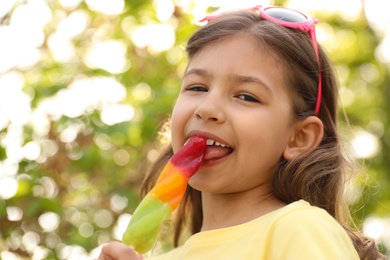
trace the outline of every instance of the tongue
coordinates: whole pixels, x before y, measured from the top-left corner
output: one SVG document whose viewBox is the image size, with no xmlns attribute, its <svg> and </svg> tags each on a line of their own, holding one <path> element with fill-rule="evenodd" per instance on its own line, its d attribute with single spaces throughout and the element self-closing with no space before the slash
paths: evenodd
<svg viewBox="0 0 390 260">
<path fill-rule="evenodd" d="M 204 159 L 207 160 L 213 159 L 217 159 L 222 157 L 225 156 L 231 152 L 231 149 L 229 148 L 217 146 L 208 146 L 206 151 Z"/>
</svg>

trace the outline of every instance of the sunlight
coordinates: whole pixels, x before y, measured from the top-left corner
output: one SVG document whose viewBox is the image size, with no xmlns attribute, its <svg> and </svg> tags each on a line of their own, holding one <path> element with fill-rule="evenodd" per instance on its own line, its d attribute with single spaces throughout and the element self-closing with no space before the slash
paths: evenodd
<svg viewBox="0 0 390 260">
<path fill-rule="evenodd" d="M 202 19 L 209 13 L 209 7 L 217 8 L 222 10 L 241 9 L 250 8 L 260 4 L 263 5 L 269 5 L 271 1 L 247 0 L 238 1 L 234 0 L 214 0 L 210 1 L 206 0 L 200 1 L 193 1 L 194 7 L 190 10 L 184 6 L 184 8 L 187 12 L 192 14 L 194 18 L 194 22 L 199 25 L 205 22 L 198 22 Z"/>
<path fill-rule="evenodd" d="M 50 177 L 46 176 L 44 177 L 42 177 L 40 181 L 40 186 L 42 187 L 43 191 L 43 192 L 42 196 L 46 198 L 55 198 L 57 195 L 59 191 L 57 183 Z"/>
<path fill-rule="evenodd" d="M 390 17 L 387 8 L 383 8 L 389 2 L 386 0 L 366 0 L 362 1 L 358 0 L 348 0 L 344 1 L 334 0 L 329 1 L 315 0 L 310 1 L 302 0 L 289 0 L 289 6 L 295 8 L 308 12 L 312 11 L 338 13 L 346 20 L 357 20 L 361 15 L 362 10 L 364 11 L 370 26 L 372 26 L 379 35 L 381 39 L 381 42 L 376 51 L 376 56 L 379 61 L 386 63 L 390 63 Z"/>
<path fill-rule="evenodd" d="M 390 31 L 389 31 L 384 38 L 379 46 L 377 47 L 375 55 L 378 60 L 384 63 L 390 64 Z"/>
<path fill-rule="evenodd" d="M 214 7 L 221 7 L 225 9 L 248 8 L 261 4 L 266 5 L 270 3 L 270 1 L 249 0 L 235 1 L 237 0 L 200 0 L 202 1 L 197 1 L 194 3 L 201 6 Z"/>
<path fill-rule="evenodd" d="M 124 213 L 119 216 L 116 224 L 113 230 L 113 238 L 115 239 L 122 240 L 122 237 L 126 229 L 131 218 L 131 215 L 127 213 Z"/>
<path fill-rule="evenodd" d="M 376 52 L 376 56 L 379 61 L 390 64 L 390 17 L 388 14 L 388 9 L 382 7 L 387 6 L 388 0 L 364 0 L 365 14 L 370 24 L 375 30 L 380 37 L 382 41 L 378 47 Z"/>
<path fill-rule="evenodd" d="M 374 26 L 376 30 L 378 30 L 381 35 L 382 36 L 389 33 L 390 29 L 389 30 L 390 24 L 390 18 L 388 10 L 388 8 L 384 8 L 382 7 L 387 6 L 388 0 L 364 0 L 364 5 L 365 9 L 364 10 L 367 18 L 370 22 L 372 26 Z"/>
<path fill-rule="evenodd" d="M 0 259 L 15 260 L 19 260 L 19 259 L 18 255 L 15 254 L 11 252 L 7 251 L 4 251 L 0 252 Z"/>
<path fill-rule="evenodd" d="M 12 15 L 11 22 L 12 25 L 23 27 L 30 29 L 35 27 L 36 28 L 42 28 L 48 23 L 49 23 L 52 18 L 52 13 L 45 0 L 37 0 L 33 1 L 26 1 L 26 4 L 20 5 L 15 10 Z"/>
<path fill-rule="evenodd" d="M 1 1 L 0 2 L 0 18 L 4 17 L 13 7 L 17 1 L 18 0 L 3 0 Z"/>
<path fill-rule="evenodd" d="M 115 163 L 120 166 L 125 166 L 130 160 L 130 155 L 127 151 L 123 149 L 118 149 L 120 150 L 115 151 L 113 157 Z"/>
<path fill-rule="evenodd" d="M 311 11 L 324 12 L 338 13 L 343 16 L 343 19 L 348 20 L 354 20 L 360 16 L 362 8 L 362 4 L 360 0 L 342 0 L 344 1 L 336 0 L 330 0 L 326 1 L 320 0 L 313 0 L 309 1 L 305 0 L 290 0 L 287 6 L 296 9 L 304 11 L 302 12 L 310 13 Z"/>
<path fill-rule="evenodd" d="M 36 246 L 38 247 L 34 248 L 32 258 L 31 260 L 36 260 L 47 259 L 47 257 L 49 253 L 49 249 L 45 248 L 41 246 Z"/>
<path fill-rule="evenodd" d="M 355 157 L 358 158 L 369 158 L 375 156 L 379 151 L 379 141 L 377 137 L 370 133 L 362 130 L 358 130 L 355 135 L 351 142 Z"/>
<path fill-rule="evenodd" d="M 384 229 L 384 223 L 381 218 L 375 216 L 371 216 L 371 217 L 366 218 L 363 224 L 363 233 L 372 238 L 376 240 L 377 240 L 382 236 Z"/>
<path fill-rule="evenodd" d="M 86 0 L 86 2 L 90 9 L 96 11 L 109 15 L 115 15 L 120 14 L 123 10 L 125 6 L 124 0 L 109 0 L 111 1 L 103 0 Z"/>
<path fill-rule="evenodd" d="M 22 74 L 14 71 L 3 74 L 0 74 L 0 130 L 5 127 L 6 127 L 7 123 L 11 123 L 15 126 L 21 126 L 28 122 L 30 118 L 31 110 L 30 104 L 31 100 L 30 96 L 24 93 L 22 89 L 25 82 L 25 80 Z"/>
<path fill-rule="evenodd" d="M 59 136 L 59 139 L 64 143 L 69 143 L 74 142 L 78 134 L 81 130 L 82 129 L 82 125 L 80 124 L 71 124 L 66 127 L 66 128 L 62 130 Z"/>
<path fill-rule="evenodd" d="M 172 0 L 155 0 L 154 3 L 157 15 L 157 17 L 161 22 L 165 22 L 171 18 L 173 14 L 175 9 L 175 5 L 173 4 Z"/>
<path fill-rule="evenodd" d="M 375 81 L 380 77 L 380 73 L 377 66 L 374 64 L 370 63 L 366 63 L 362 65 L 361 65 L 359 69 L 359 73 L 360 75 L 366 82 L 371 83 Z"/>
<path fill-rule="evenodd" d="M 118 213 L 125 209 L 128 205 L 128 201 L 127 197 L 122 196 L 118 195 L 113 195 L 111 199 L 110 200 L 110 207 L 114 212 Z"/>
<path fill-rule="evenodd" d="M 125 87 L 115 79 L 110 77 L 92 77 L 90 78 L 83 78 L 77 79 L 73 82 L 67 88 L 60 91 L 53 97 L 47 100 L 46 103 L 42 104 L 45 109 L 47 114 L 57 117 L 64 115 L 72 118 L 76 118 L 82 115 L 91 113 L 96 109 L 104 109 L 106 106 L 114 104 L 123 100 L 126 95 Z"/>
<path fill-rule="evenodd" d="M 60 34 L 56 33 L 52 33 L 48 38 L 47 44 L 53 58 L 58 62 L 66 62 L 72 59 L 75 55 L 75 49 L 73 43 L 68 39 Z"/>
<path fill-rule="evenodd" d="M 83 223 L 79 226 L 78 231 L 79 229 L 79 233 L 82 237 L 87 238 L 92 236 L 94 232 L 94 230 L 93 226 L 89 223 L 85 222 L 86 223 Z"/>
<path fill-rule="evenodd" d="M 110 40 L 110 41 L 94 43 L 88 51 L 84 57 L 84 61 L 87 66 L 91 68 L 100 68 L 105 70 L 111 73 L 116 74 L 121 73 L 125 71 L 129 68 L 129 63 L 126 57 L 126 45 L 120 41 Z"/>
<path fill-rule="evenodd" d="M 23 216 L 23 212 L 21 208 L 17 207 L 7 207 L 6 212 L 7 210 L 7 216 L 9 221 L 19 221 L 21 220 Z"/>
<path fill-rule="evenodd" d="M 68 16 L 59 22 L 55 32 L 50 35 L 47 42 L 50 51 L 54 59 L 60 62 L 65 62 L 71 60 L 75 55 L 75 48 L 73 43 L 71 39 L 83 32 L 86 28 L 89 22 L 89 16 L 85 12 L 81 11 L 74 11 Z"/>
<path fill-rule="evenodd" d="M 38 245 L 40 241 L 40 237 L 36 232 L 30 231 L 28 232 L 27 232 L 23 235 L 21 240 L 22 244 L 27 251 L 33 251 Z"/>
<path fill-rule="evenodd" d="M 38 219 L 38 222 L 40 226 L 43 230 L 45 232 L 51 232 L 55 231 L 58 227 L 60 223 L 60 217 L 57 213 L 53 212 L 46 212 L 42 214 L 41 214 Z"/>
<path fill-rule="evenodd" d="M 59 23 L 57 27 L 57 33 L 61 34 L 67 38 L 73 38 L 81 33 L 87 28 L 89 21 L 89 15 L 83 11 L 74 11 L 68 16 Z"/>
<path fill-rule="evenodd" d="M 82 260 L 89 259 L 88 256 L 88 254 L 85 249 L 80 246 L 76 245 L 66 245 L 62 244 L 62 245 L 57 247 L 58 253 L 61 259 L 66 260 Z"/>
<path fill-rule="evenodd" d="M 5 72 L 10 69 L 17 66 L 28 67 L 35 65 L 41 58 L 39 48 L 44 42 L 45 34 L 44 36 L 43 27 L 52 19 L 52 15 L 51 11 L 44 0 L 37 0 L 35 1 L 27 1 L 27 3 L 22 5 L 18 5 L 13 12 L 8 25 L 0 25 L 0 52 L 0 73 Z"/>
<path fill-rule="evenodd" d="M 2 176 L 15 176 L 19 168 L 18 161 L 12 161 L 7 158 L 6 160 L 0 161 L 0 171 L 2 174 Z M 1 183 L 1 178 L 0 181 L 0 187 L 2 186 Z M 2 197 L 1 193 L 1 189 L 0 192 L 0 197 Z"/>
<path fill-rule="evenodd" d="M 110 226 L 114 220 L 113 214 L 108 210 L 104 209 L 100 209 L 96 211 L 94 215 L 94 222 L 98 227 L 102 228 L 106 228 Z"/>
<path fill-rule="evenodd" d="M 18 183 L 16 179 L 11 177 L 3 177 L 5 178 L 0 178 L 0 198 L 4 199 L 5 200 L 12 198 L 17 193 L 18 187 Z"/>
<path fill-rule="evenodd" d="M 343 107 L 347 107 L 354 103 L 355 98 L 355 95 L 353 91 L 349 88 L 345 87 L 341 87 L 339 91 L 340 100 Z"/>
<path fill-rule="evenodd" d="M 144 82 L 139 82 L 132 90 L 132 94 L 136 100 L 143 101 L 150 101 L 152 97 L 152 94 L 153 92 L 151 88 L 148 84 Z"/>
<path fill-rule="evenodd" d="M 168 24 L 150 24 L 148 25 L 140 26 L 132 32 L 131 38 L 135 45 L 139 48 L 143 48 L 148 47 L 149 52 L 153 54 L 153 53 L 157 53 L 167 50 L 173 46 L 175 42 L 175 31 L 173 27 Z"/>
<path fill-rule="evenodd" d="M 97 133 L 99 134 L 95 134 L 93 138 L 96 145 L 102 150 L 109 150 L 112 146 L 111 138 L 107 135 L 102 133 Z"/>
<path fill-rule="evenodd" d="M 71 9 L 72 9 L 78 6 L 82 1 L 83 0 L 59 0 L 60 4 L 64 7 Z"/>
<path fill-rule="evenodd" d="M 30 161 L 36 160 L 38 159 L 41 153 L 41 149 L 40 144 L 34 141 L 30 141 L 23 146 L 22 150 L 24 158 L 28 159 L 26 160 L 32 160 Z"/>
<path fill-rule="evenodd" d="M 106 106 L 102 111 L 100 115 L 100 117 L 103 123 L 107 125 L 112 125 L 132 120 L 135 114 L 133 107 L 129 105 L 122 105 L 116 104 L 114 105 Z"/>
</svg>

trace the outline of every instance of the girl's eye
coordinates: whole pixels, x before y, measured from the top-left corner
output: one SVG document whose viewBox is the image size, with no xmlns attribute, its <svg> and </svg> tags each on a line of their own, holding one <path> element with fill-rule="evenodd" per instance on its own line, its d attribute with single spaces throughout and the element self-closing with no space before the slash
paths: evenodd
<svg viewBox="0 0 390 260">
<path fill-rule="evenodd" d="M 207 88 L 201 85 L 192 85 L 188 87 L 187 90 L 191 91 L 202 92 L 206 92 L 208 91 Z"/>
<path fill-rule="evenodd" d="M 248 102 L 259 103 L 260 101 L 256 98 L 248 94 L 240 94 L 236 96 L 237 98 Z"/>
</svg>

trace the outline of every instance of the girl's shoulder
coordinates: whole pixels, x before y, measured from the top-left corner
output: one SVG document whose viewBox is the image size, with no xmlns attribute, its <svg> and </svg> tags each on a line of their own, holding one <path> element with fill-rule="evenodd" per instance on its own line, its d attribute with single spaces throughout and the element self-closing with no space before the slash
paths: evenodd
<svg viewBox="0 0 390 260">
<path fill-rule="evenodd" d="M 331 216 L 328 212 L 321 208 L 314 206 L 303 200 L 300 200 L 287 205 L 273 212 L 268 216 L 269 226 L 272 229 L 276 231 L 281 230 L 283 233 L 287 230 L 292 231 L 296 234 L 307 235 L 307 236 L 314 235 L 317 237 L 322 234 L 329 236 L 333 235 L 341 238 L 350 239 L 344 228 L 340 225 L 336 219 Z"/>
<path fill-rule="evenodd" d="M 300 200 L 291 203 L 275 211 L 270 213 L 275 218 L 292 218 L 301 217 L 308 218 L 312 216 L 321 216 L 325 218 L 336 221 L 327 211 L 321 208 L 315 206 L 309 205 L 311 204 L 304 200 Z"/>
<path fill-rule="evenodd" d="M 336 257 L 331 259 L 359 259 L 357 253 L 349 236 L 343 227 L 326 211 L 318 207 L 312 206 L 306 201 L 301 200 L 290 204 L 270 214 L 269 219 L 268 232 L 270 235 L 268 238 L 271 244 L 276 247 L 282 246 L 286 251 L 300 253 L 305 252 L 305 255 L 315 256 L 327 253 L 327 257 Z M 344 256 L 348 258 L 339 257 Z"/>
</svg>

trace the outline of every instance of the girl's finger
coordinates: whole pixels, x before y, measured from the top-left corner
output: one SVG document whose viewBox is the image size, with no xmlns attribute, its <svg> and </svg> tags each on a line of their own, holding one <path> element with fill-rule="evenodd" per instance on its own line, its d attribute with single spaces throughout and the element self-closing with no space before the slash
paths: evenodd
<svg viewBox="0 0 390 260">
<path fill-rule="evenodd" d="M 111 242 L 103 246 L 100 254 L 98 260 L 142 260 L 142 256 L 135 252 L 133 248 L 125 245 L 123 243 L 117 242 Z"/>
</svg>

